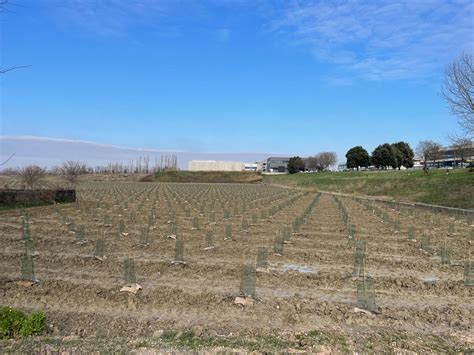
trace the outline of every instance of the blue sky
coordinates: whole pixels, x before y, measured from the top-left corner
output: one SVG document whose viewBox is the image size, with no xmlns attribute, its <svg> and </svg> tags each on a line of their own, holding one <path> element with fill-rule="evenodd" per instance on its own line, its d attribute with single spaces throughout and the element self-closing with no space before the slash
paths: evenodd
<svg viewBox="0 0 474 355">
<path fill-rule="evenodd" d="M 28 65 L 32 67 L 9 72 L 1 77 L 1 136 L 33 136 L 83 140 L 113 145 L 196 152 L 271 153 L 308 155 L 325 150 L 337 151 L 340 162 L 350 146 L 363 145 L 371 152 L 379 143 L 405 140 L 414 146 L 421 138 L 447 143 L 447 135 L 457 131 L 456 120 L 449 113 L 439 95 L 444 67 L 462 51 L 473 51 L 473 6 L 472 0 L 269 1 L 221 0 L 208 1 L 98 0 L 11 0 L 7 11 L 1 14 L 1 66 Z"/>
</svg>

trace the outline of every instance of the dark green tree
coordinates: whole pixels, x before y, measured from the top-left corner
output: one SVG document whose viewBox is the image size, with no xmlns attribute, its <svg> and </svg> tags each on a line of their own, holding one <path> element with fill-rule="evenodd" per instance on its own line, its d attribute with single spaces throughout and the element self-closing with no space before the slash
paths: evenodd
<svg viewBox="0 0 474 355">
<path fill-rule="evenodd" d="M 403 165 L 403 161 L 404 157 L 402 152 L 393 144 L 391 144 L 391 147 L 395 160 L 394 159 L 395 165 L 391 168 L 400 170 L 401 166 Z"/>
<path fill-rule="evenodd" d="M 296 156 L 290 158 L 288 164 L 288 170 L 290 174 L 296 173 L 300 171 L 304 171 L 305 167 L 305 164 L 302 158 L 298 156 Z"/>
<path fill-rule="evenodd" d="M 393 144 L 392 143 L 392 147 L 397 149 L 398 151 L 399 152 L 395 151 L 395 154 L 397 158 L 397 166 L 399 169 L 402 165 L 406 168 L 410 168 L 414 166 L 414 153 L 412 149 L 408 143 L 401 141 Z"/>
<path fill-rule="evenodd" d="M 347 167 L 351 169 L 355 167 L 359 171 L 359 167 L 368 167 L 370 164 L 370 157 L 367 151 L 361 146 L 357 146 L 350 149 L 349 150 L 346 154 L 347 163 Z"/>
<path fill-rule="evenodd" d="M 376 147 L 372 154 L 371 160 L 373 165 L 378 168 L 382 168 L 385 169 L 389 166 L 395 169 L 398 167 L 397 158 L 394 150 L 390 144 L 386 143 Z"/>
</svg>

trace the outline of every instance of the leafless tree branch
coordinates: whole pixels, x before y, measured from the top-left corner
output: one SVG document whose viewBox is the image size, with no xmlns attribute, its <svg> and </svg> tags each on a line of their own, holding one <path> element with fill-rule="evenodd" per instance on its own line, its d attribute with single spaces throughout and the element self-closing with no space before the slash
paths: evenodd
<svg viewBox="0 0 474 355">
<path fill-rule="evenodd" d="M 31 189 L 34 189 L 35 184 L 46 175 L 46 169 L 40 167 L 35 165 L 31 165 L 20 169 L 19 173 L 22 181 L 25 185 L 27 187 Z"/>
<path fill-rule="evenodd" d="M 465 137 L 455 135 L 450 137 L 449 138 L 452 144 L 452 147 L 455 157 L 460 159 L 461 165 L 461 167 L 463 167 L 465 158 L 468 156 L 470 152 L 474 152 L 473 143 L 472 139 Z"/>
<path fill-rule="evenodd" d="M 14 66 L 2 68 L 0 68 L 0 74 L 4 74 L 10 71 L 18 69 L 30 67 L 32 65 L 24 65 L 20 66 Z"/>
<path fill-rule="evenodd" d="M 59 170 L 62 176 L 63 174 L 64 179 L 68 181 L 72 184 L 75 184 L 80 176 L 87 173 L 87 168 L 85 164 L 75 161 L 67 161 L 62 164 L 59 169 Z"/>
<path fill-rule="evenodd" d="M 440 159 L 441 151 L 442 147 L 441 144 L 433 142 L 433 141 L 428 140 L 426 141 L 420 141 L 417 146 L 416 151 L 417 154 L 419 158 L 423 161 L 425 169 L 426 167 L 427 169 L 427 161 L 431 161 L 435 162 Z"/>
<path fill-rule="evenodd" d="M 6 160 L 0 163 L 0 166 L 5 165 L 7 163 L 12 159 L 15 154 L 16 153 L 12 153 Z"/>
<path fill-rule="evenodd" d="M 452 114 L 458 117 L 460 125 L 467 134 L 472 135 L 474 132 L 474 66 L 472 53 L 462 53 L 457 59 L 446 68 L 442 91 L 442 96 L 448 105 Z"/>
</svg>

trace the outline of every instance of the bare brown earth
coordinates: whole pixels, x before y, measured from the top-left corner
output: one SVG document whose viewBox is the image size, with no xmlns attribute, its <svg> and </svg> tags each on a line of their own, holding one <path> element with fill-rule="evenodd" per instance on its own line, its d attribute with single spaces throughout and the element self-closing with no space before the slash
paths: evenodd
<svg viewBox="0 0 474 355">
<path fill-rule="evenodd" d="M 457 353 L 473 348 L 473 288 L 463 284 L 463 263 L 468 259 L 472 221 L 406 207 L 396 211 L 379 202 L 369 205 L 347 198 L 339 197 L 357 231 L 357 238 L 367 240 L 366 274 L 374 277 L 378 314 L 355 313 L 357 280 L 352 277 L 354 258 L 354 245 L 348 241 L 348 232 L 334 197 L 323 193 L 280 257 L 271 253 L 276 232 L 289 225 L 315 199 L 316 194 L 265 185 L 136 183 L 132 182 L 85 182 L 78 186 L 78 203 L 30 208 L 31 232 L 38 255 L 34 257 L 37 283 L 30 287 L 19 286 L 21 259 L 25 251 L 22 235 L 22 215 L 19 210 L 0 213 L 0 237 L 3 248 L 0 254 L 0 305 L 17 307 L 25 311 L 41 310 L 45 312 L 48 325 L 46 334 L 36 338 L 0 341 L 0 352 L 19 352 L 158 351 L 163 352 L 197 350 L 205 352 L 234 351 L 242 352 L 293 351 L 333 353 L 350 352 Z M 256 304 L 244 308 L 233 303 L 238 293 L 243 264 L 254 264 L 258 246 L 269 246 L 269 272 L 257 274 Z M 123 285 L 123 266 L 126 256 L 135 259 L 137 282 L 144 288 L 134 295 L 118 291 Z M 179 237 L 184 239 L 184 256 L 187 266 L 173 265 L 175 240 L 169 238 L 171 221 L 176 218 Z M 412 242 L 407 239 L 408 228 L 414 226 L 418 237 L 423 233 L 430 235 L 432 252 L 420 251 L 420 241 Z M 91 259 L 98 236 L 105 236 L 106 261 Z M 452 265 L 441 265 L 437 251 L 444 243 L 452 249 L 453 257 Z M 140 229 L 145 226 L 150 227 L 151 245 L 139 245 Z M 216 247 L 212 250 L 204 250 L 206 227 L 213 231 Z M 72 225 L 84 225 L 87 243 L 78 243 Z M 400 230 L 375 214 L 375 209 L 381 210 L 392 220 L 400 221 Z M 225 229 L 230 223 L 234 239 L 224 241 Z M 119 234 L 119 219 L 124 221 L 126 236 Z M 282 207 L 272 217 L 264 215 L 278 206 Z M 242 230 L 243 215 L 251 226 Z M 199 229 L 193 227 L 194 216 L 199 220 Z M 225 211 L 229 212 L 230 218 L 225 220 Z M 150 220 L 152 211 L 157 215 Z"/>
</svg>

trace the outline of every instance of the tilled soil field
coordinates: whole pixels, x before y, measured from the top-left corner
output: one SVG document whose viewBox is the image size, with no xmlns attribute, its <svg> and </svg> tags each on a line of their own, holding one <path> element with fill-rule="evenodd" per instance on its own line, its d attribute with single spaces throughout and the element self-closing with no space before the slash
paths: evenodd
<svg viewBox="0 0 474 355">
<path fill-rule="evenodd" d="M 264 185 L 214 184 L 169 184 L 122 182 L 90 182 L 79 185 L 77 203 L 1 212 L 0 217 L 1 252 L 0 285 L 1 305 L 15 307 L 27 312 L 35 310 L 45 311 L 47 319 L 47 332 L 40 337 L 0 341 L 0 351 L 76 352 L 99 351 L 207 351 L 378 352 L 412 352 L 459 353 L 473 348 L 473 297 L 471 253 L 473 233 L 472 216 L 454 216 L 413 207 L 371 202 Z M 136 293 L 121 291 L 123 286 L 136 286 L 142 286 Z M 255 270 L 258 252 L 261 256 L 259 267 Z"/>
</svg>

